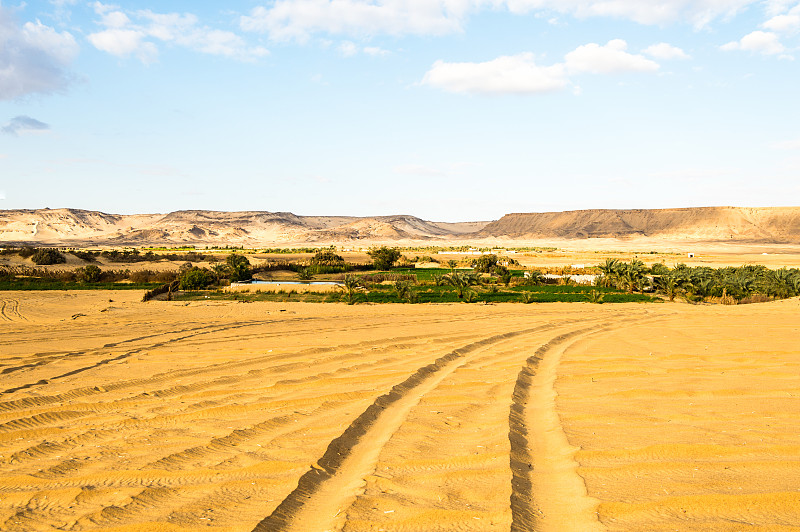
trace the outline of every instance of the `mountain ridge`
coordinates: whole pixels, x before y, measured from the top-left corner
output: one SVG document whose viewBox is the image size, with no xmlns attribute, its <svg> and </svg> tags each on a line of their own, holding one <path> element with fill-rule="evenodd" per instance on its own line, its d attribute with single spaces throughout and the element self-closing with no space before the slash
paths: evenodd
<svg viewBox="0 0 800 532">
<path fill-rule="evenodd" d="M 667 209 L 596 209 L 535 213 L 512 213 L 490 222 L 433 222 L 411 215 L 357 216 L 301 216 L 290 212 L 183 210 L 166 213 L 121 215 L 81 209 L 30 209 L 0 210 L 0 242 L 68 246 L 95 245 L 119 246 L 168 245 L 233 245 L 260 246 L 277 244 L 371 242 L 428 242 L 498 240 L 527 241 L 552 239 L 569 240 L 600 238 L 623 240 L 637 238 L 778 243 L 800 243 L 800 207 L 687 207 Z"/>
</svg>

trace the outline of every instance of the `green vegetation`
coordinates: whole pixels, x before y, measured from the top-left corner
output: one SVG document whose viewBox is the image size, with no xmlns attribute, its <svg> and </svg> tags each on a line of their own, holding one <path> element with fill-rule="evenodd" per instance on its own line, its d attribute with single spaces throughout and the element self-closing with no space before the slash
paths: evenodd
<svg viewBox="0 0 800 532">
<path fill-rule="evenodd" d="M 608 259 L 600 268 L 603 274 L 598 284 L 627 291 L 628 293 L 654 291 L 672 301 L 678 296 L 690 302 L 707 302 L 729 304 L 758 302 L 791 297 L 800 295 L 800 268 L 785 268 L 773 270 L 761 265 L 747 265 L 739 267 L 712 268 L 708 267 L 690 267 L 683 264 L 670 268 L 662 264 L 656 264 L 651 268 L 647 268 L 642 262 L 635 259 L 628 263 L 614 259 Z"/>
<path fill-rule="evenodd" d="M 196 268 L 192 268 L 181 275 L 179 283 L 180 290 L 198 290 L 203 289 L 213 284 L 216 280 L 215 276 L 208 270 Z"/>
<path fill-rule="evenodd" d="M 390 248 L 386 246 L 380 246 L 382 247 L 374 248 L 368 251 L 368 255 L 372 258 L 375 269 L 380 270 L 388 270 L 401 258 L 401 251 L 397 248 Z"/>
<path fill-rule="evenodd" d="M 54 290 L 149 290 L 161 286 L 157 283 L 132 283 L 110 282 L 85 283 L 81 282 L 68 282 L 49 279 L 45 280 L 39 279 L 16 279 L 12 280 L 0 280 L 0 291 L 7 291 Z"/>
<path fill-rule="evenodd" d="M 243 255 L 233 253 L 227 257 L 226 263 L 227 267 L 226 273 L 231 282 L 236 282 L 248 280 L 252 278 L 252 273 L 249 260 Z"/>
<path fill-rule="evenodd" d="M 66 262 L 66 257 L 57 250 L 50 248 L 42 248 L 37 250 L 32 254 L 31 259 L 36 265 L 49 265 L 62 264 Z"/>
<path fill-rule="evenodd" d="M 339 255 L 337 255 L 333 249 L 325 249 L 317 252 L 311 260 L 309 264 L 317 266 L 319 265 L 338 266 L 342 266 L 346 261 Z"/>
</svg>

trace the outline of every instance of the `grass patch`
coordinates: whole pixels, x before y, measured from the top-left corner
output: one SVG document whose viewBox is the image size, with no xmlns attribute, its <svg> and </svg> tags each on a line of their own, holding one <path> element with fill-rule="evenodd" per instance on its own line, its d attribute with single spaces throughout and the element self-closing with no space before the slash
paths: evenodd
<svg viewBox="0 0 800 532">
<path fill-rule="evenodd" d="M 104 282 L 92 283 L 66 282 L 54 280 L 28 279 L 17 279 L 13 280 L 0 281 L 0 291 L 13 291 L 50 290 L 150 290 L 161 286 L 161 283 L 124 283 Z"/>
<path fill-rule="evenodd" d="M 505 288 L 498 287 L 497 291 L 491 292 L 485 287 L 472 287 L 476 294 L 475 303 L 500 303 L 511 302 L 522 303 L 524 298 L 536 303 L 565 302 L 589 302 L 591 290 L 596 290 L 603 293 L 603 303 L 655 302 L 659 300 L 650 296 L 641 294 L 630 294 L 610 288 L 600 288 L 588 286 L 546 286 L 540 286 Z M 208 291 L 206 292 L 188 292 L 174 295 L 174 300 L 184 301 L 201 300 L 225 300 L 322 303 L 345 302 L 345 297 L 341 292 L 324 293 L 236 292 Z M 411 287 L 419 303 L 456 303 L 465 301 L 458 298 L 454 289 L 449 286 L 422 285 Z M 399 297 L 394 287 L 390 285 L 375 285 L 366 292 L 359 293 L 356 297 L 357 303 L 390 304 L 408 303 Z"/>
</svg>

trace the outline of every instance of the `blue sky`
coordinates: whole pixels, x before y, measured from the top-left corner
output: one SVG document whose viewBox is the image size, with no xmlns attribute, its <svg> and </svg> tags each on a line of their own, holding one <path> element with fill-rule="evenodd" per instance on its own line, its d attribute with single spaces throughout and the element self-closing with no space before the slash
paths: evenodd
<svg viewBox="0 0 800 532">
<path fill-rule="evenodd" d="M 800 205 L 800 1 L 790 0 L 315 0 L 229 1 L 217 7 L 189 1 L 104 3 L 66 0 L 0 1 L 0 209 L 75 207 L 119 213 L 166 212 L 181 209 L 293 211 L 298 214 L 376 215 L 405 213 L 440 221 L 493 220 L 506 213 L 596 208 L 651 208 L 721 205 L 760 206 Z"/>
</svg>

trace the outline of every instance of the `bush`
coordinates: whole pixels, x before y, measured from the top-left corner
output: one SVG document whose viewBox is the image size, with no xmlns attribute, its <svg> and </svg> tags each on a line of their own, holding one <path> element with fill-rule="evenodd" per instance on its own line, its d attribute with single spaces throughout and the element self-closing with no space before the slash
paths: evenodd
<svg viewBox="0 0 800 532">
<path fill-rule="evenodd" d="M 78 280 L 82 282 L 93 283 L 100 281 L 102 275 L 102 271 L 98 266 L 94 265 L 88 265 L 88 266 L 76 269 L 76 276 Z"/>
<path fill-rule="evenodd" d="M 484 255 L 477 259 L 474 264 L 474 268 L 476 272 L 483 273 L 491 273 L 497 265 L 498 259 L 496 255 L 491 254 L 489 255 Z"/>
<path fill-rule="evenodd" d="M 18 255 L 23 258 L 27 258 L 32 256 L 32 255 L 37 252 L 35 248 L 28 246 L 26 246 L 19 250 Z"/>
<path fill-rule="evenodd" d="M 242 281 L 251 279 L 252 275 L 249 260 L 245 256 L 234 253 L 228 256 L 226 262 L 227 264 L 229 277 L 232 282 Z"/>
<path fill-rule="evenodd" d="M 339 256 L 332 249 L 320 250 L 322 251 L 317 252 L 311 260 L 311 265 L 341 265 L 344 261 L 343 257 Z"/>
<path fill-rule="evenodd" d="M 368 254 L 373 260 L 374 267 L 378 270 L 389 270 L 401 256 L 401 252 L 396 248 L 390 248 L 386 246 L 382 246 L 380 247 L 371 249 Z"/>
<path fill-rule="evenodd" d="M 74 250 L 69 252 L 74 256 L 86 262 L 90 262 L 92 263 L 97 261 L 97 254 L 90 251 L 84 251 Z"/>
<path fill-rule="evenodd" d="M 66 262 L 66 258 L 58 250 L 50 248 L 43 248 L 38 250 L 31 256 L 31 260 L 38 265 L 48 265 L 61 264 Z"/>
<path fill-rule="evenodd" d="M 204 269 L 194 268 L 181 274 L 179 286 L 181 290 L 198 290 L 206 288 L 214 282 L 214 275 L 209 271 Z"/>
</svg>

